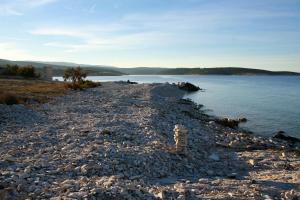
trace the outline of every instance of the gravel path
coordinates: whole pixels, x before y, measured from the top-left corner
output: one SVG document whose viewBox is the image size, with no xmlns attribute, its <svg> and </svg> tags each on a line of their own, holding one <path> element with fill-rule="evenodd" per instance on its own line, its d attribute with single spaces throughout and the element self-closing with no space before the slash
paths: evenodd
<svg viewBox="0 0 300 200">
<path fill-rule="evenodd" d="M 192 102 L 181 100 L 184 93 L 171 84 L 148 84 L 104 83 L 101 87 L 82 91 L 75 91 L 32 109 L 20 105 L 8 106 L 0 105 L 0 199 L 137 199 L 292 199 L 299 195 L 300 166 L 299 153 L 287 150 L 288 144 L 250 135 L 234 130 L 228 129 L 207 121 L 207 117 Z M 189 144 L 187 156 L 178 155 L 174 152 L 173 129 L 176 122 L 184 125 L 189 131 Z M 283 145 L 285 150 L 278 150 Z"/>
</svg>

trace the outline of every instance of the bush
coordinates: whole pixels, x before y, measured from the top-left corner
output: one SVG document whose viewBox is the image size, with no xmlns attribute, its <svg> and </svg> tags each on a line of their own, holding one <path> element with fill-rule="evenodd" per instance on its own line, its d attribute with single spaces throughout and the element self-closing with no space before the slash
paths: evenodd
<svg viewBox="0 0 300 200">
<path fill-rule="evenodd" d="M 81 89 L 96 87 L 101 85 L 102 84 L 98 83 L 88 80 L 83 80 L 86 78 L 87 74 L 87 73 L 83 71 L 80 67 L 76 67 L 78 68 L 69 68 L 65 70 L 64 75 L 63 77 L 65 82 L 70 81 L 66 85 L 67 88 L 70 88 L 75 90 L 78 89 L 83 90 Z"/>
<path fill-rule="evenodd" d="M 74 90 L 78 90 L 76 89 L 82 90 L 84 89 L 97 87 L 101 85 L 99 82 L 95 82 L 88 80 L 83 80 L 83 81 L 79 83 L 75 82 L 77 83 L 66 83 L 66 87 Z"/>
<path fill-rule="evenodd" d="M 7 64 L 5 68 L 3 74 L 3 75 L 14 76 L 22 76 L 26 78 L 36 78 L 40 76 L 35 72 L 35 68 L 34 67 L 30 65 L 22 67 L 20 67 L 17 65 L 11 65 Z"/>
<path fill-rule="evenodd" d="M 82 82 L 87 75 L 80 67 L 76 67 L 78 68 L 69 68 L 64 71 L 64 76 L 63 74 L 64 81 L 71 81 L 73 83 L 78 83 Z"/>
<path fill-rule="evenodd" d="M 92 88 L 97 87 L 101 85 L 99 82 L 95 82 L 88 80 L 84 80 L 82 83 L 83 88 Z"/>
<path fill-rule="evenodd" d="M 18 75 L 25 77 L 31 78 L 38 77 L 38 76 L 35 71 L 35 68 L 32 66 L 23 66 L 25 67 L 20 67 L 18 70 Z"/>
<path fill-rule="evenodd" d="M 5 75 L 13 76 L 17 76 L 18 74 L 19 66 L 17 65 L 8 65 L 10 64 L 6 65 L 6 66 L 3 73 Z"/>
<path fill-rule="evenodd" d="M 79 89 L 80 90 L 84 89 L 81 84 L 77 83 L 66 83 L 66 86 L 65 84 L 66 88 L 69 88 L 75 90 Z"/>
<path fill-rule="evenodd" d="M 18 98 L 14 95 L 7 93 L 0 93 L 0 104 L 4 104 L 9 105 L 18 104 L 22 102 L 22 100 Z"/>
</svg>

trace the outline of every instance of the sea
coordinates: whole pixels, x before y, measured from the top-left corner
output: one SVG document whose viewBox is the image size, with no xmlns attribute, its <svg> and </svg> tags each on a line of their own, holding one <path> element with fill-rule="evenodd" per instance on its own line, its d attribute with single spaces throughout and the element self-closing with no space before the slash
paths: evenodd
<svg viewBox="0 0 300 200">
<path fill-rule="evenodd" d="M 171 83 L 186 82 L 193 83 L 204 90 L 184 95 L 198 104 L 204 105 L 203 109 L 209 114 L 221 117 L 238 118 L 244 117 L 248 119 L 246 123 L 241 125 L 241 127 L 259 135 L 270 136 L 279 131 L 283 131 L 292 136 L 300 138 L 300 76 L 234 76 L 212 75 L 127 75 L 123 76 L 91 76 L 86 78 L 90 80 L 103 82 L 108 81 L 125 81 L 129 80 L 141 83 L 163 83 L 167 82 Z"/>
</svg>

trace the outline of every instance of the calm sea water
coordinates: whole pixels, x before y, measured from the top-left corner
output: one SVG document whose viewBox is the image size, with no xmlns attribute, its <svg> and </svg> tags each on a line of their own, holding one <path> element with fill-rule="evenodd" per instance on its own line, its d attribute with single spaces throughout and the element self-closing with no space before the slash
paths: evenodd
<svg viewBox="0 0 300 200">
<path fill-rule="evenodd" d="M 129 80 L 142 83 L 161 82 L 177 83 L 178 82 L 187 81 L 197 85 L 204 89 L 204 92 L 196 92 L 185 96 L 191 99 L 197 103 L 204 105 L 204 108 L 208 110 L 208 114 L 231 118 L 246 117 L 249 121 L 242 126 L 260 135 L 271 135 L 280 130 L 282 130 L 289 134 L 300 138 L 300 76 L 186 76 L 182 75 L 178 76 L 143 75 L 135 76 L 132 75 L 128 76 L 111 76 L 87 77 L 91 80 L 104 81 Z"/>
</svg>

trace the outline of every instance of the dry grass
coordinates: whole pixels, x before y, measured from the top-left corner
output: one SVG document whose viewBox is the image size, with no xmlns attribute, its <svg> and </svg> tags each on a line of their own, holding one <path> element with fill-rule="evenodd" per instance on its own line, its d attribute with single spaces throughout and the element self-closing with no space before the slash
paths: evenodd
<svg viewBox="0 0 300 200">
<path fill-rule="evenodd" d="M 18 102 L 22 103 L 23 102 L 33 101 L 43 103 L 49 101 L 51 98 L 63 95 L 66 91 L 67 90 L 64 83 L 60 82 L 53 82 L 37 80 L 18 80 L 4 79 L 0 79 L 0 100 L 2 95 L 2 97 L 4 97 L 8 95 L 16 98 Z"/>
</svg>

